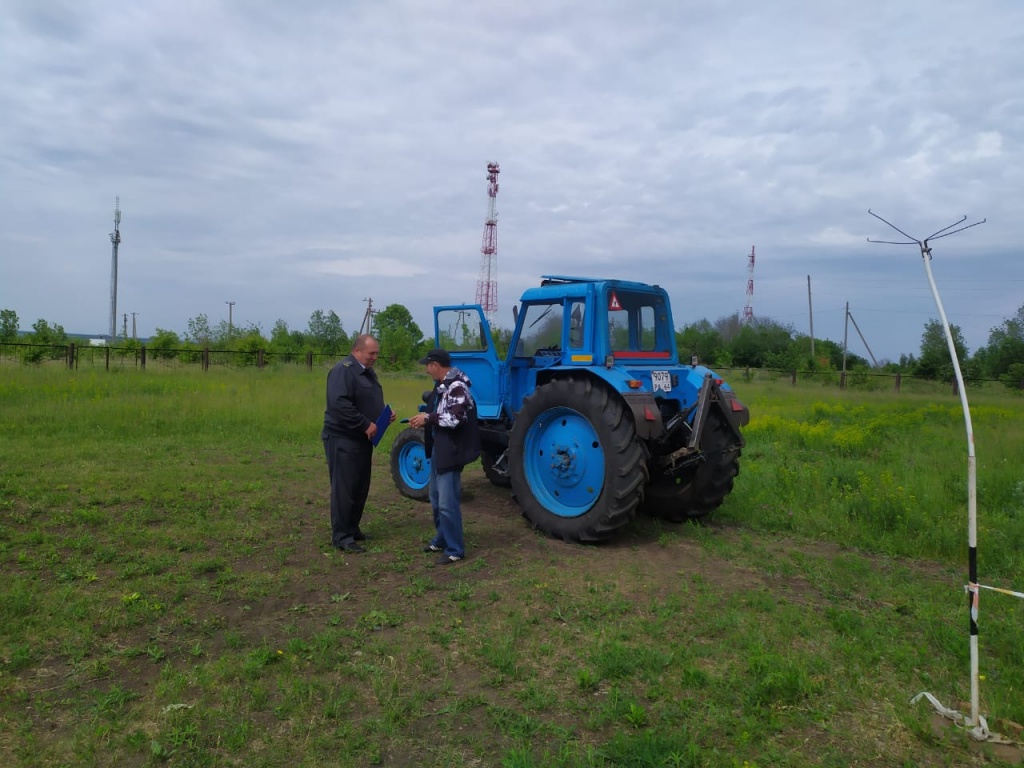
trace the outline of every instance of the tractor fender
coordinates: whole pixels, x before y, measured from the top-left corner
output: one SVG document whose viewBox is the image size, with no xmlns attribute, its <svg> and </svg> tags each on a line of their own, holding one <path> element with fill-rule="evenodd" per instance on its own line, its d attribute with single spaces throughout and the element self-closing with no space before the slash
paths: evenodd
<svg viewBox="0 0 1024 768">
<path fill-rule="evenodd" d="M 653 393 L 632 391 L 627 382 L 632 378 L 620 369 L 614 368 L 582 368 L 564 372 L 561 376 L 557 375 L 551 376 L 547 380 L 570 377 L 574 378 L 589 377 L 597 380 L 604 384 L 606 388 L 618 393 L 633 416 L 637 436 L 643 441 L 663 436 L 665 428 L 662 417 Z M 542 383 L 538 377 L 538 384 Z"/>
<path fill-rule="evenodd" d="M 738 445 L 743 446 L 745 442 L 739 428 L 745 426 L 750 422 L 750 413 L 748 408 L 738 399 L 733 391 L 722 388 L 716 386 L 716 395 L 713 399 L 713 405 L 717 407 L 722 414 L 727 424 L 737 439 Z"/>
</svg>

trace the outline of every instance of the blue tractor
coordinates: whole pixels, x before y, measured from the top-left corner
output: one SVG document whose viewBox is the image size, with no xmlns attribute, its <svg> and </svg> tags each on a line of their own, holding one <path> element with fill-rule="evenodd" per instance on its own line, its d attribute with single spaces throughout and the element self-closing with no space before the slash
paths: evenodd
<svg viewBox="0 0 1024 768">
<path fill-rule="evenodd" d="M 499 359 L 485 314 L 479 305 L 439 306 L 434 309 L 436 344 L 450 351 L 453 364 L 469 375 L 478 408 L 484 473 L 495 485 L 510 487 L 525 517 L 537 528 L 567 541 L 600 541 L 631 521 L 641 508 L 672 522 L 704 517 L 720 506 L 732 488 L 744 442 L 740 429 L 749 422 L 749 412 L 726 383 L 712 371 L 696 363 L 679 363 L 669 297 L 664 289 L 632 281 L 544 275 L 541 285 L 523 293 L 506 358 Z M 403 495 L 425 500 L 430 466 L 424 454 L 422 430 L 409 428 L 398 435 L 391 452 L 391 474 Z"/>
</svg>

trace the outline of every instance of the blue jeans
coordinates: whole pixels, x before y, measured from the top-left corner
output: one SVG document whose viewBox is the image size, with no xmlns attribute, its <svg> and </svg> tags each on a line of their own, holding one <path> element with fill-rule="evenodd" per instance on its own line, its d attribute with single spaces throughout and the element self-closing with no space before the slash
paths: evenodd
<svg viewBox="0 0 1024 768">
<path fill-rule="evenodd" d="M 430 544 L 442 548 L 445 554 L 461 558 L 465 556 L 462 520 L 460 504 L 461 500 L 461 471 L 453 471 L 437 474 L 432 464 L 429 486 L 429 496 L 436 533 Z"/>
</svg>

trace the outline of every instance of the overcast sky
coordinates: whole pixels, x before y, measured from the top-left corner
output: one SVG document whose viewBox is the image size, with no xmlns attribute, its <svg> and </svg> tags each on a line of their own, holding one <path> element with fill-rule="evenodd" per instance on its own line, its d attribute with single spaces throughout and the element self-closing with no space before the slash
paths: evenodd
<svg viewBox="0 0 1024 768">
<path fill-rule="evenodd" d="M 0 0 L 0 308 L 15 309 L 26 331 L 39 317 L 77 333 L 106 334 L 110 320 L 111 242 L 115 196 L 122 208 L 117 310 L 146 337 L 160 327 L 184 334 L 189 319 L 204 313 L 213 325 L 232 314 L 235 326 L 259 325 L 268 337 L 276 319 L 304 331 L 314 309 L 335 310 L 348 332 L 358 330 L 366 305 L 404 304 L 429 334 L 432 304 L 474 301 L 487 203 L 486 165 L 498 161 L 498 318 L 508 327 L 516 297 L 545 273 L 620 277 L 659 283 L 671 292 L 676 326 L 744 311 L 751 246 L 757 246 L 752 313 L 809 331 L 807 277 L 811 277 L 815 337 L 843 341 L 846 302 L 877 359 L 918 352 L 924 324 L 937 314 L 917 247 L 870 245 L 865 238 L 901 239 L 866 212 L 869 207 L 919 239 L 965 216 L 988 223 L 934 243 L 932 267 L 950 322 L 961 327 L 971 352 L 987 343 L 989 331 L 1024 305 L 1024 269 L 1020 256 L 1024 152 L 1024 3 L 1014 0 L 702 0 L 486 0 L 146 0 Z M 850 351 L 868 356 L 851 324 Z"/>
</svg>

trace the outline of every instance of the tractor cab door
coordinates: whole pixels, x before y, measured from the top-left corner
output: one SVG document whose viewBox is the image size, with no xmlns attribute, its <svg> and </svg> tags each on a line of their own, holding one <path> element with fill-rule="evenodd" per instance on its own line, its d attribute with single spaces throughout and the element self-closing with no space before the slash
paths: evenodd
<svg viewBox="0 0 1024 768">
<path fill-rule="evenodd" d="M 435 338 L 438 346 L 447 350 L 452 357 L 452 365 L 462 370 L 471 380 L 471 391 L 477 405 L 478 419 L 496 419 L 500 413 L 503 393 L 501 388 L 503 364 L 498 359 L 488 322 L 480 305 L 453 306 L 435 307 Z"/>
</svg>

